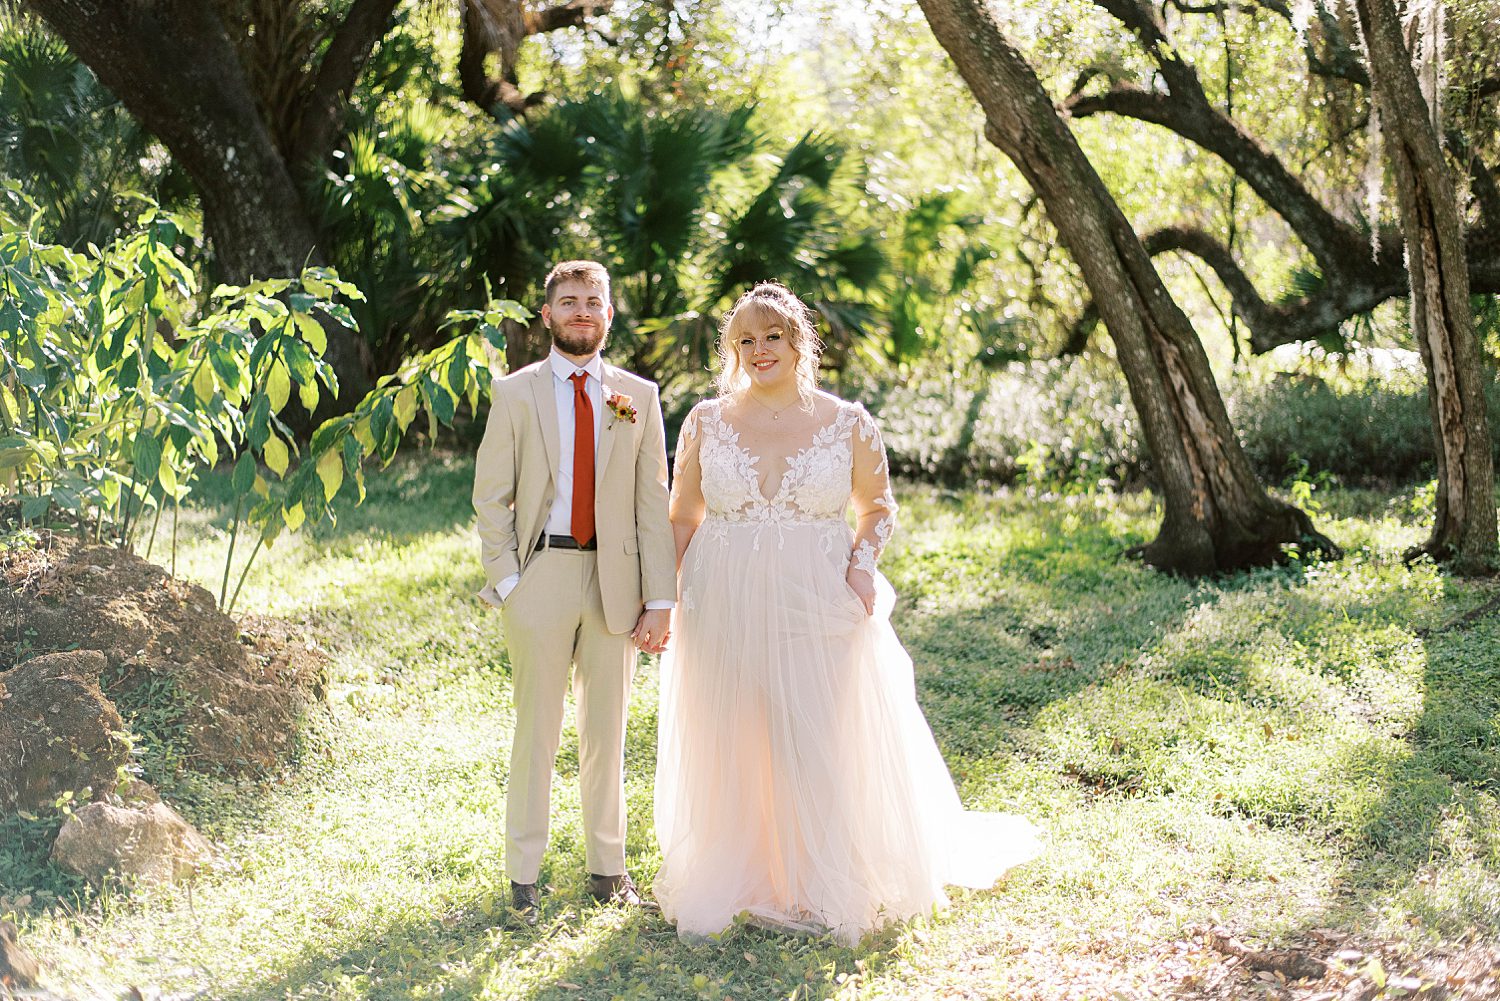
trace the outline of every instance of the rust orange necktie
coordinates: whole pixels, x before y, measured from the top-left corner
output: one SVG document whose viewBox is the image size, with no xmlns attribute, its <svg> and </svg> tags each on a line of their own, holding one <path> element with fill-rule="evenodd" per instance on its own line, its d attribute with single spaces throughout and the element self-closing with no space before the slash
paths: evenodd
<svg viewBox="0 0 1500 1001">
<path fill-rule="evenodd" d="M 594 415 L 592 403 L 587 390 L 587 373 L 579 372 L 570 377 L 574 387 L 574 440 L 571 533 L 580 546 L 586 546 L 595 536 L 595 484 Z"/>
</svg>

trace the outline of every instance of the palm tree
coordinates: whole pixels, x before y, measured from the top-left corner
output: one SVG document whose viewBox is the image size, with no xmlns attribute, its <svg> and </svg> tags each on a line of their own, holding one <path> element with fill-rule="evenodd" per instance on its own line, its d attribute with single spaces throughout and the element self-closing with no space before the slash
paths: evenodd
<svg viewBox="0 0 1500 1001">
<path fill-rule="evenodd" d="M 135 209 L 127 195 L 136 193 L 177 205 L 190 199 L 186 184 L 164 151 L 154 149 L 151 137 L 58 38 L 34 17 L 8 7 L 0 7 L 0 173 L 16 180 L 41 212 L 42 232 L 48 240 L 77 248 L 92 242 L 103 246 Z"/>
<path fill-rule="evenodd" d="M 548 262 L 566 254 L 602 258 L 615 278 L 615 358 L 664 384 L 703 372 L 709 360 L 717 315 L 742 288 L 759 279 L 779 279 L 809 298 L 825 319 L 831 346 L 837 348 L 864 334 L 872 322 L 866 304 L 886 265 L 874 233 L 848 231 L 840 209 L 843 149 L 827 137 L 808 133 L 780 154 L 753 124 L 754 107 L 654 107 L 613 88 L 506 125 L 493 146 L 494 170 L 462 195 L 472 207 L 453 223 L 464 238 L 464 280 L 472 288 L 484 278 L 510 296 L 533 302 Z M 534 330 L 514 333 L 511 365 L 527 362 L 545 350 L 545 338 Z"/>
</svg>

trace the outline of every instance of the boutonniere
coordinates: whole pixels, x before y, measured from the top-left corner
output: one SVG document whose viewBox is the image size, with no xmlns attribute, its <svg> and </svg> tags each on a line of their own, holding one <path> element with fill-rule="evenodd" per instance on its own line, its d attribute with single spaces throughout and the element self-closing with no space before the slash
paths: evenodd
<svg viewBox="0 0 1500 1001">
<path fill-rule="evenodd" d="M 612 415 L 612 419 L 609 427 L 612 428 L 616 422 L 625 421 L 632 424 L 636 423 L 637 417 L 637 411 L 631 404 L 631 397 L 614 391 L 606 397 L 606 403 Z"/>
</svg>

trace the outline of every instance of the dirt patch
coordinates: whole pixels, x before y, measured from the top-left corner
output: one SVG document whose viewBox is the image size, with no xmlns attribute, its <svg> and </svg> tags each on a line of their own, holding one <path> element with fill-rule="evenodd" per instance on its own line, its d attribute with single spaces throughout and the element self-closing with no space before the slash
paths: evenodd
<svg viewBox="0 0 1500 1001">
<path fill-rule="evenodd" d="M 326 658 L 286 623 L 250 616 L 240 623 L 220 612 L 208 590 L 170 576 L 164 569 L 126 551 L 53 535 L 34 548 L 0 552 L 0 680 L 25 659 L 53 651 L 97 650 L 106 658 L 99 685 L 126 717 L 168 728 L 189 767 L 240 774 L 273 768 L 290 747 L 298 717 L 308 704 L 322 695 Z"/>
<path fill-rule="evenodd" d="M 109 793 L 118 785 L 122 768 L 129 760 L 129 744 L 121 732 L 126 728 L 115 707 L 98 688 L 98 679 L 106 663 L 98 651 L 69 651 L 37 656 L 0 675 L 0 813 L 12 810 L 46 810 L 61 795 L 71 793 L 82 801 Z"/>
</svg>

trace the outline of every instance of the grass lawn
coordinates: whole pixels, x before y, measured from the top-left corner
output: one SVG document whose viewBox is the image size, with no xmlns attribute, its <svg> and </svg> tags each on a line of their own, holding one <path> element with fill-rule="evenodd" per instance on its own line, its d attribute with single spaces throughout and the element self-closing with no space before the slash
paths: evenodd
<svg viewBox="0 0 1500 1001">
<path fill-rule="evenodd" d="M 916 661 L 920 698 L 968 805 L 1030 815 L 1047 829 L 1047 853 L 988 892 L 958 892 L 949 911 L 877 935 L 857 948 L 738 926 L 714 944 L 687 946 L 659 918 L 585 904 L 573 724 L 563 739 L 541 927 L 508 927 L 501 838 L 511 704 L 500 620 L 472 597 L 481 580 L 468 497 L 473 467 L 463 456 L 414 452 L 372 480 L 366 505 L 261 554 L 238 609 L 297 620 L 333 660 L 328 708 L 309 717 L 288 771 L 253 785 L 171 771 L 171 748 L 144 741 L 147 776 L 222 848 L 218 867 L 189 888 L 95 891 L 57 875 L 43 862 L 52 820 L 0 824 L 0 903 L 48 969 L 47 985 L 71 997 L 116 997 L 126 984 L 166 996 L 222 999 L 359 998 L 605 999 L 610 998 L 1130 998 L 1192 993 L 1212 977 L 1214 957 L 1193 946 L 1195 930 L 1217 925 L 1262 948 L 1322 931 L 1419 955 L 1438 945 L 1500 938 L 1500 617 L 1460 618 L 1496 593 L 1398 560 L 1426 529 L 1408 494 L 1322 493 L 1318 526 L 1349 550 L 1342 562 L 1195 582 L 1160 576 L 1120 556 L 1157 526 L 1150 498 L 901 491 L 904 522 L 884 568 L 901 596 L 896 625 Z M 648 888 L 660 858 L 650 824 L 657 685 L 654 663 L 642 662 L 627 748 L 631 868 Z M 213 503 L 184 515 L 178 571 L 218 591 L 227 515 Z M 1374 996 L 1402 996 L 1394 982 Z"/>
</svg>

